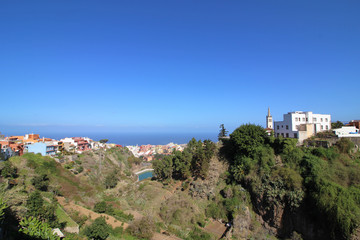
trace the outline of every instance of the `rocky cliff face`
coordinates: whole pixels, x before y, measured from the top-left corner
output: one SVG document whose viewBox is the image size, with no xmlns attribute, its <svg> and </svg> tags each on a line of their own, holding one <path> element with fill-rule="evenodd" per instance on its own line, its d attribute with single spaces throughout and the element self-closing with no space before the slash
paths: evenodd
<svg viewBox="0 0 360 240">
<path fill-rule="evenodd" d="M 313 207 L 305 200 L 298 208 L 292 209 L 285 204 L 281 204 L 274 202 L 269 204 L 269 202 L 265 201 L 264 196 L 258 196 L 251 192 L 254 209 L 258 215 L 257 218 L 262 224 L 267 229 L 273 234 L 282 238 L 290 237 L 294 231 L 301 234 L 304 239 L 330 239 L 330 236 L 326 226 L 326 222 L 312 211 Z"/>
<path fill-rule="evenodd" d="M 251 222 L 251 217 L 250 212 L 248 207 L 247 206 L 244 210 L 244 212 L 242 215 L 238 215 L 234 218 L 232 232 L 231 231 L 232 237 L 233 237 L 237 239 L 248 239 L 251 233 L 251 227 L 252 229 Z"/>
</svg>

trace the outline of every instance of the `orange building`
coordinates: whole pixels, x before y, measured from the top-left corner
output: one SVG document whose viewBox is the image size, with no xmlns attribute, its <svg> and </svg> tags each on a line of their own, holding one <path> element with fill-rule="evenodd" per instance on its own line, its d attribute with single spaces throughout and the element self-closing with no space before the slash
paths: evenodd
<svg viewBox="0 0 360 240">
<path fill-rule="evenodd" d="M 24 136 L 13 136 L 6 138 L 10 141 L 23 141 L 24 140 Z"/>
<path fill-rule="evenodd" d="M 34 143 L 39 142 L 40 138 L 39 134 L 26 134 L 24 138 L 24 142 L 27 143 Z"/>
<path fill-rule="evenodd" d="M 24 144 L 22 143 L 17 143 L 13 141 L 9 141 L 8 144 L 9 147 L 14 151 L 16 155 L 21 156 L 23 155 L 24 151 Z"/>
<path fill-rule="evenodd" d="M 360 120 L 352 120 L 346 125 L 350 126 L 354 126 L 359 129 L 360 129 Z"/>
</svg>

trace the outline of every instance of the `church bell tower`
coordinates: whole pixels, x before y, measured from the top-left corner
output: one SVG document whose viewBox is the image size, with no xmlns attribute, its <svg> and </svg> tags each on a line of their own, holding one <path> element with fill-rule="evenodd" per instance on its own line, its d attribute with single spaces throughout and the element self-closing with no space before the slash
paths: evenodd
<svg viewBox="0 0 360 240">
<path fill-rule="evenodd" d="M 268 115 L 266 117 L 266 128 L 269 129 L 273 129 L 273 121 L 272 117 L 270 113 L 270 108 L 268 108 Z"/>
</svg>

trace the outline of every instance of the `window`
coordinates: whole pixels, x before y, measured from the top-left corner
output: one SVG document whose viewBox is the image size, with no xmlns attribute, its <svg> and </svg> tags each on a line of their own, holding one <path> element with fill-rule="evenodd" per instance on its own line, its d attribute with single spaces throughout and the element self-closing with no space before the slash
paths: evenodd
<svg viewBox="0 0 360 240">
<path fill-rule="evenodd" d="M 323 125 L 321 125 L 321 130 L 323 130 Z"/>
<path fill-rule="evenodd" d="M 328 124 L 327 126 L 326 124 L 326 130 L 330 129 L 329 128 Z"/>
<path fill-rule="evenodd" d="M 288 138 L 289 137 L 289 133 L 286 133 L 286 137 Z"/>
<path fill-rule="evenodd" d="M 328 122 L 328 118 L 325 118 L 325 122 Z"/>
<path fill-rule="evenodd" d="M 289 128 L 287 124 L 286 127 L 287 131 Z"/>
<path fill-rule="evenodd" d="M 277 129 L 279 130 L 279 125 L 277 125 Z"/>
<path fill-rule="evenodd" d="M 284 137 L 284 133 L 281 133 L 281 136 Z"/>
<path fill-rule="evenodd" d="M 303 121 L 305 121 L 305 118 L 303 118 Z"/>
<path fill-rule="evenodd" d="M 318 120 L 315 118 L 313 118 L 313 121 L 316 122 Z"/>
<path fill-rule="evenodd" d="M 306 118 L 306 122 L 308 122 L 308 118 Z"/>
<path fill-rule="evenodd" d="M 277 133 L 277 137 L 279 137 L 279 133 Z"/>
<path fill-rule="evenodd" d="M 297 123 L 298 120 L 296 116 L 295 120 Z"/>
<path fill-rule="evenodd" d="M 297 138 L 297 133 L 294 133 L 294 138 Z"/>
<path fill-rule="evenodd" d="M 283 128 L 283 125 L 280 127 Z"/>
<path fill-rule="evenodd" d="M 323 118 L 321 118 L 320 121 L 323 122 Z"/>
</svg>

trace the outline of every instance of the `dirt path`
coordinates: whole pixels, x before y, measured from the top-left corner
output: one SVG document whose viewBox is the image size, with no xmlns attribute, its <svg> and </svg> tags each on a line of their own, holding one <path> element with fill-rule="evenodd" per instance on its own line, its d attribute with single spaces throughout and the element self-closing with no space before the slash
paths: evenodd
<svg viewBox="0 0 360 240">
<path fill-rule="evenodd" d="M 212 220 L 204 229 L 207 232 L 214 234 L 217 238 L 218 239 L 220 239 L 223 234 L 226 230 L 227 229 L 224 224 L 217 221 Z"/>
<path fill-rule="evenodd" d="M 165 234 L 159 233 L 156 232 L 151 239 L 152 240 L 182 240 L 182 239 L 175 236 L 169 236 Z"/>
<path fill-rule="evenodd" d="M 132 210 L 127 210 L 123 212 L 127 214 L 132 214 L 134 216 L 134 220 L 139 220 L 143 218 L 143 215 L 136 211 Z"/>
<path fill-rule="evenodd" d="M 79 214 L 87 216 L 91 219 L 94 220 L 99 217 L 105 217 L 106 222 L 114 228 L 117 227 L 123 227 L 124 229 L 128 228 L 129 224 L 125 223 L 122 222 L 109 215 L 105 214 L 100 214 L 93 211 L 85 208 L 81 206 L 77 205 L 71 201 L 67 202 L 66 201 L 64 197 L 57 197 L 58 201 L 66 211 L 75 211 L 79 212 Z"/>
</svg>

